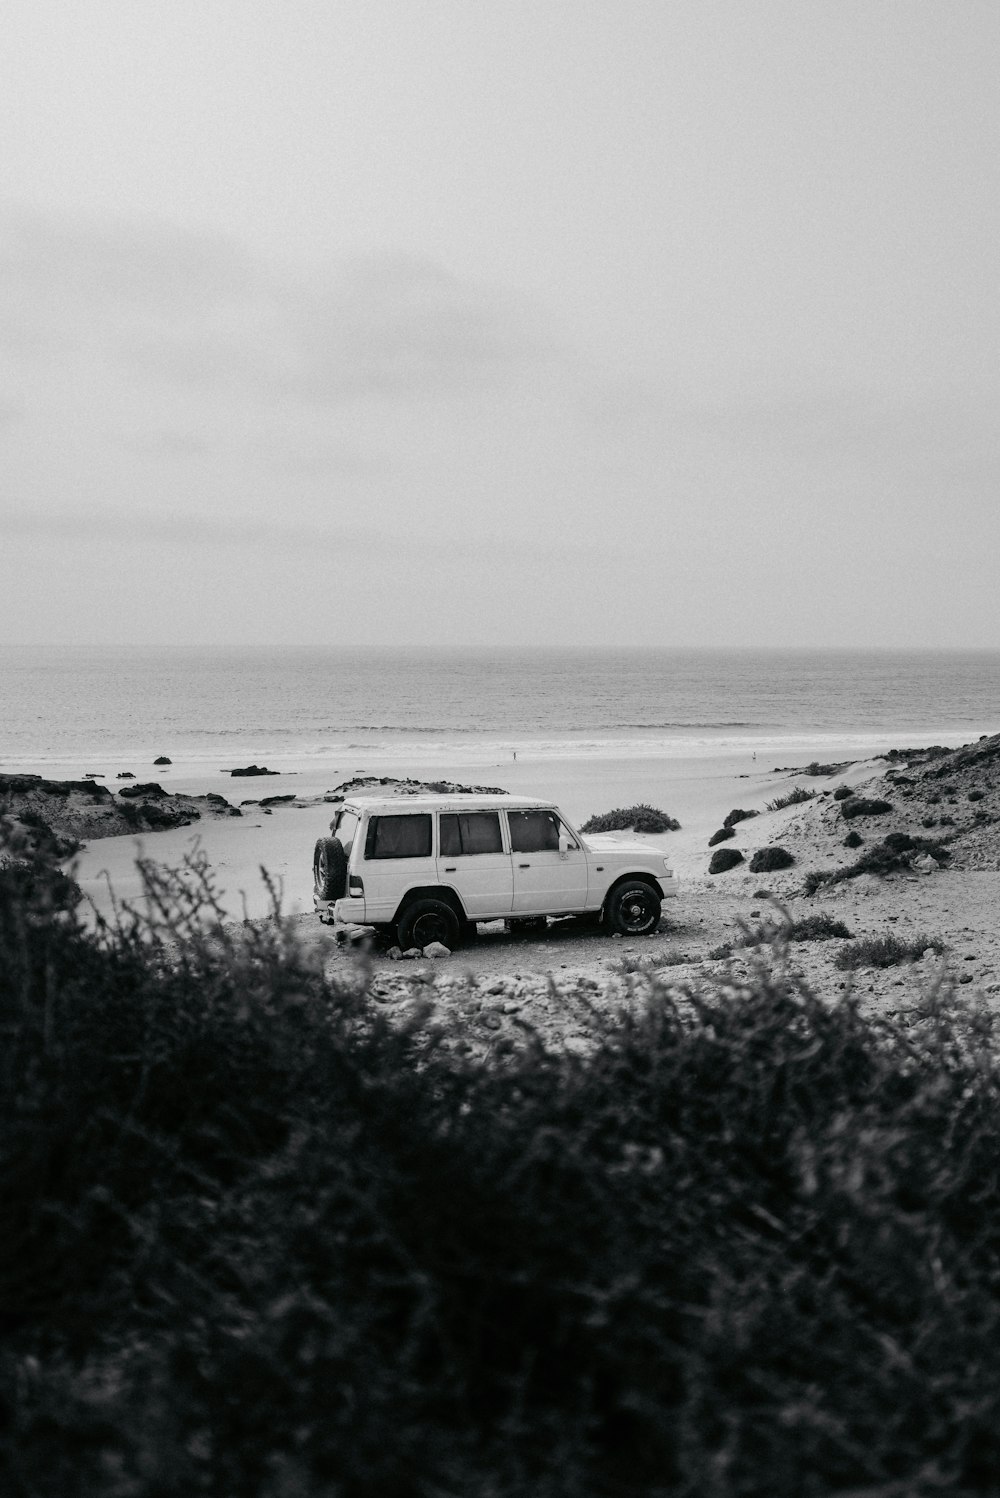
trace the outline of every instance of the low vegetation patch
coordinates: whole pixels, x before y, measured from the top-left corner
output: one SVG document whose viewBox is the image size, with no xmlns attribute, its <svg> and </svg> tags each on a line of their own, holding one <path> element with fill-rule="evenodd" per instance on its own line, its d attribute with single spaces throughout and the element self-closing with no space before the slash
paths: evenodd
<svg viewBox="0 0 1000 1498">
<path fill-rule="evenodd" d="M 787 868 L 795 864 L 795 857 L 786 849 L 779 846 L 758 849 L 749 862 L 749 872 L 768 872 Z"/>
<path fill-rule="evenodd" d="M 767 944 L 781 941 L 804 942 L 851 938 L 853 934 L 843 921 L 835 918 L 825 911 L 796 920 L 787 919 L 781 924 L 770 921 L 748 931 L 745 945 Z"/>
<path fill-rule="evenodd" d="M 855 829 L 851 829 L 844 839 L 843 846 L 853 849 L 863 845 L 864 839 L 860 833 Z"/>
<path fill-rule="evenodd" d="M 908 867 L 913 857 L 927 853 L 940 864 L 946 864 L 952 855 L 950 849 L 940 840 L 920 837 L 896 831 L 862 854 L 855 862 L 841 869 L 812 870 L 806 874 L 803 887 L 806 894 L 811 895 L 824 884 L 833 884 L 867 873 L 883 876 Z"/>
<path fill-rule="evenodd" d="M 641 803 L 632 807 L 615 809 L 603 814 L 592 816 L 579 830 L 584 833 L 595 833 L 630 829 L 641 833 L 659 833 L 679 830 L 681 823 L 662 810 Z"/>
<path fill-rule="evenodd" d="M 892 933 L 883 935 L 861 938 L 844 947 L 835 959 L 835 965 L 842 970 L 856 970 L 862 968 L 885 968 L 917 960 L 929 949 L 940 955 L 944 950 L 944 942 L 921 934 L 905 941 Z"/>
<path fill-rule="evenodd" d="M 708 846 L 712 847 L 735 836 L 735 828 L 732 826 L 725 826 L 714 832 L 708 841 Z"/>
<path fill-rule="evenodd" d="M 803 787 L 797 787 L 784 796 L 778 797 L 766 803 L 766 811 L 771 812 L 782 809 L 788 806 L 805 802 L 815 798 L 816 793 L 812 790 L 808 790 Z"/>
<path fill-rule="evenodd" d="M 833 791 L 833 799 L 836 801 L 843 801 L 855 794 L 851 788 L 842 784 Z"/>
<path fill-rule="evenodd" d="M 649 1004 L 604 1014 L 580 991 L 589 1045 L 583 1056 L 537 1036 L 473 1062 L 448 1043 L 462 1034 L 446 1005 L 432 1015 L 416 983 L 407 1004 L 372 1003 L 363 966 L 327 979 L 280 919 L 241 929 L 212 924 L 204 871 L 194 861 L 175 875 L 147 867 L 153 914 L 91 932 L 38 881 L 30 890 L 0 885 L 0 1142 L 4 1163 L 4 1229 L 0 1237 L 0 1461 L 10 1497 L 147 1498 L 154 1494 L 253 1494 L 257 1498 L 456 1494 L 543 1498 L 727 1493 L 743 1498 L 993 1492 L 1000 1463 L 1000 1343 L 996 1289 L 1000 1254 L 1000 1052 L 997 1016 L 946 993 L 923 1001 L 922 1025 L 862 1017 L 854 1001 L 823 1002 L 789 976 L 710 981 L 685 993 L 651 979 Z"/>
</svg>

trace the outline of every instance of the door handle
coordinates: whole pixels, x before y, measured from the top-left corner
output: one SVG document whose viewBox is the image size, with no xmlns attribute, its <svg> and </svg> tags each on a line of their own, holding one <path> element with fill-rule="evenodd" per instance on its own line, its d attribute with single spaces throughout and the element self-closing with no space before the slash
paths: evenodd
<svg viewBox="0 0 1000 1498">
<path fill-rule="evenodd" d="M 525 869 L 530 868 L 530 863 L 522 863 L 518 865 L 518 869 Z"/>
<path fill-rule="evenodd" d="M 456 866 L 445 866 L 445 872 L 456 872 Z"/>
</svg>

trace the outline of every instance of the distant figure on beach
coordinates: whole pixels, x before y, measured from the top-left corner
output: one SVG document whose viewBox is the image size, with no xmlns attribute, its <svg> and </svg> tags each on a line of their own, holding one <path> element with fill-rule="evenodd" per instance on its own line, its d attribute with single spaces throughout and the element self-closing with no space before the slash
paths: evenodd
<svg viewBox="0 0 1000 1498">
<path fill-rule="evenodd" d="M 513 751 L 513 761 L 516 762 L 517 756 L 517 752 L 515 751 L 517 750 Z"/>
</svg>

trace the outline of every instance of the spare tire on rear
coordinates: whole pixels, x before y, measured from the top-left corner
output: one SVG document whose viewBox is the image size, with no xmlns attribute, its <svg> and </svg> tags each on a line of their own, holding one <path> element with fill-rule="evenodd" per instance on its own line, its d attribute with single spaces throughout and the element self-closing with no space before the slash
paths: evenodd
<svg viewBox="0 0 1000 1498">
<path fill-rule="evenodd" d="M 313 864 L 314 880 L 314 891 L 317 898 L 324 900 L 338 900 L 346 894 L 347 880 L 347 855 L 341 843 L 335 838 L 320 838 L 315 845 Z"/>
</svg>

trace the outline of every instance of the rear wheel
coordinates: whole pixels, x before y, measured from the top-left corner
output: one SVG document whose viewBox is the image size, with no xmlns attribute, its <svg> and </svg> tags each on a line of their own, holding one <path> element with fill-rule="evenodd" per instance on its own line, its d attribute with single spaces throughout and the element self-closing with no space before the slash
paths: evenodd
<svg viewBox="0 0 1000 1498">
<path fill-rule="evenodd" d="M 313 863 L 314 881 L 314 890 L 316 897 L 322 900 L 334 900 L 342 898 L 346 892 L 347 858 L 345 850 L 336 838 L 323 838 L 318 840 L 315 846 Z"/>
<path fill-rule="evenodd" d="M 405 908 L 397 923 L 399 945 L 404 950 L 414 947 L 423 948 L 434 942 L 439 942 L 451 950 L 457 948 L 460 938 L 460 923 L 455 911 L 445 901 L 426 897 L 414 901 Z"/>
<path fill-rule="evenodd" d="M 612 892 L 608 900 L 605 916 L 605 923 L 609 932 L 627 936 L 649 935 L 658 927 L 661 913 L 661 898 L 642 880 L 631 880 L 625 882 Z"/>
</svg>

